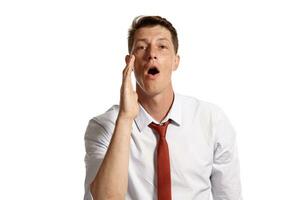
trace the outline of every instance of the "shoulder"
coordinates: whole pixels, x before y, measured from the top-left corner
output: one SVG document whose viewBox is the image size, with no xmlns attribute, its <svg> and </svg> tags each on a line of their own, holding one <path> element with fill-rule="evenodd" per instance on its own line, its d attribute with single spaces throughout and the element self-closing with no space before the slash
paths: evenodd
<svg viewBox="0 0 300 200">
<path fill-rule="evenodd" d="M 230 121 L 225 113 L 222 108 L 214 103 L 209 102 L 197 99 L 198 98 L 193 97 L 180 95 L 182 106 L 183 113 L 186 119 L 191 119 L 197 121 L 195 122 L 202 125 L 202 126 L 207 128 L 212 135 L 215 141 L 222 141 L 223 144 L 227 144 L 233 141 L 235 137 L 235 131 Z"/>
<path fill-rule="evenodd" d="M 183 110 L 185 111 L 189 110 L 187 111 L 194 113 L 195 115 L 199 114 L 204 115 L 207 117 L 209 117 L 216 120 L 218 118 L 224 113 L 222 109 L 217 104 L 203 100 L 201 100 L 195 97 L 180 94 L 176 94 L 176 96 L 180 102 Z"/>
<path fill-rule="evenodd" d="M 119 106 L 118 105 L 114 105 L 111 107 L 105 112 L 104 113 L 94 117 L 89 121 L 89 126 L 95 126 L 100 127 L 105 130 L 105 131 L 109 133 L 109 132 L 113 132 L 113 131 L 119 110 Z"/>
<path fill-rule="evenodd" d="M 113 123 L 116 119 L 119 111 L 119 107 L 118 105 L 114 105 L 107 110 L 107 111 L 102 114 L 99 115 L 92 118 L 92 120 L 94 120 L 99 123 L 105 122 L 108 121 L 113 121 Z"/>
</svg>

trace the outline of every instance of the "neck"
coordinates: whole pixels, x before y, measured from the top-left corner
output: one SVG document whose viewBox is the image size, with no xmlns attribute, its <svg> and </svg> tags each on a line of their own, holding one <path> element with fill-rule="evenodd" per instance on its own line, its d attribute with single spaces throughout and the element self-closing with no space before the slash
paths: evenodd
<svg viewBox="0 0 300 200">
<path fill-rule="evenodd" d="M 172 86 L 170 88 L 160 93 L 151 95 L 145 93 L 141 88 L 137 87 L 138 100 L 139 102 L 148 113 L 152 117 L 157 121 L 160 122 L 163 120 L 168 113 L 172 105 L 174 98 L 174 94 Z"/>
</svg>

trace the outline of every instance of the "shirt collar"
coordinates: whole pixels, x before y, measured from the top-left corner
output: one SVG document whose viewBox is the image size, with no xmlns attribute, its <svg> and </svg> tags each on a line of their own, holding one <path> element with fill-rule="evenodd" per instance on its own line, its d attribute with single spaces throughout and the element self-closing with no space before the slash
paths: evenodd
<svg viewBox="0 0 300 200">
<path fill-rule="evenodd" d="M 180 126 L 181 124 L 182 117 L 181 102 L 180 96 L 175 93 L 174 96 L 174 100 L 170 110 L 166 117 L 163 119 L 161 123 L 163 123 L 171 119 L 171 123 L 176 124 L 174 125 Z M 145 127 L 146 127 L 152 122 L 159 124 L 159 122 L 158 122 L 150 116 L 144 108 L 139 104 L 140 107 L 139 112 L 136 118 L 135 117 L 135 122 L 140 132 L 142 132 Z"/>
</svg>

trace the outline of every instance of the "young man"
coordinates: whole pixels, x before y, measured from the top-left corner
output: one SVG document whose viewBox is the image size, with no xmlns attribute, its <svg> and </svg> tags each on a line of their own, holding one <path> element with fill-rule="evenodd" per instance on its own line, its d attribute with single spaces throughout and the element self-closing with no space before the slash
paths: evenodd
<svg viewBox="0 0 300 200">
<path fill-rule="evenodd" d="M 234 130 L 222 110 L 213 104 L 175 93 L 172 86 L 171 75 L 177 69 L 180 59 L 177 54 L 178 46 L 178 40 L 176 30 L 169 21 L 158 16 L 144 16 L 135 19 L 129 32 L 128 43 L 129 55 L 125 56 L 126 66 L 123 72 L 123 78 L 120 97 L 120 105 L 111 107 L 107 112 L 90 120 L 85 136 L 86 154 L 85 160 L 86 164 L 85 199 L 101 200 L 106 199 L 151 200 L 155 199 L 164 200 L 176 199 L 181 200 L 209 200 L 211 191 L 215 200 L 242 200 L 239 173 L 239 164 Z M 131 74 L 133 70 L 136 78 L 136 91 L 134 91 L 131 82 Z"/>
</svg>

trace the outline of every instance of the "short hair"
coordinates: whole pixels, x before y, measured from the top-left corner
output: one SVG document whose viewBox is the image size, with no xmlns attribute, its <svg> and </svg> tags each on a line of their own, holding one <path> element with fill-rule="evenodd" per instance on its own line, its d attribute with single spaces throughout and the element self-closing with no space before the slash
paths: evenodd
<svg viewBox="0 0 300 200">
<path fill-rule="evenodd" d="M 128 32 L 128 49 L 129 53 L 132 51 L 134 39 L 135 32 L 139 29 L 145 27 L 151 27 L 159 25 L 169 30 L 171 34 L 173 46 L 174 46 L 175 53 L 177 53 L 179 44 L 178 43 L 178 38 L 176 29 L 173 26 L 167 19 L 163 18 L 160 16 L 137 16 L 139 17 L 135 17 L 132 23 L 131 27 Z"/>
</svg>

